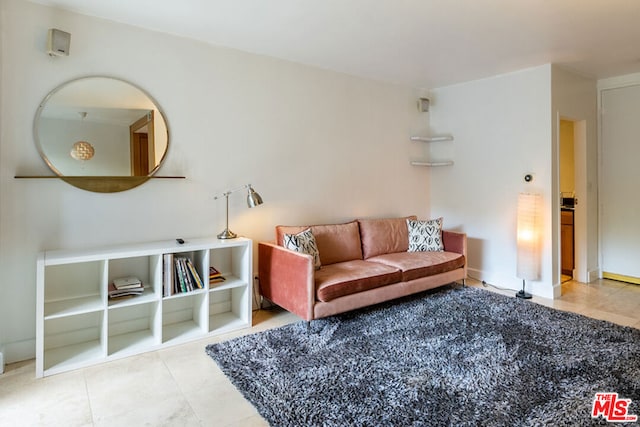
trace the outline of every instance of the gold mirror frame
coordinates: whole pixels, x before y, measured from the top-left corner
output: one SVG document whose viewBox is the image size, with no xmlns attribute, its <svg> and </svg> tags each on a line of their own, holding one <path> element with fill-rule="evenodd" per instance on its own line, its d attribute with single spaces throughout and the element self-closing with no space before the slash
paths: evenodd
<svg viewBox="0 0 640 427">
<path fill-rule="evenodd" d="M 148 93 L 132 83 L 118 78 L 103 76 L 87 76 L 68 81 L 53 89 L 40 103 L 34 119 L 33 129 L 36 146 L 42 158 L 51 170 L 62 180 L 76 187 L 89 191 L 106 193 L 124 191 L 138 186 L 150 179 L 158 170 L 166 157 L 169 146 L 169 127 L 164 114 L 157 103 Z M 101 172 L 67 174 L 63 165 L 53 163 L 51 156 L 51 141 L 58 137 L 57 144 L 68 144 L 68 159 L 63 159 L 65 164 L 80 161 L 83 167 L 91 162 L 98 163 L 94 160 L 78 160 L 72 151 L 75 143 L 86 142 L 79 132 L 72 138 L 49 131 L 43 132 L 43 122 L 53 115 L 59 115 L 58 119 L 71 123 L 69 117 L 76 115 L 75 120 L 83 124 L 87 117 L 96 126 L 107 126 L 115 114 L 121 122 L 129 123 L 126 141 L 116 140 L 118 151 L 107 145 L 120 158 L 118 167 L 112 170 L 108 160 L 101 165 Z M 59 164 L 64 149 L 56 146 L 56 155 Z M 96 159 L 101 160 L 101 146 L 96 146 Z M 124 159 L 128 159 L 129 174 L 124 174 Z M 113 90 L 105 92 L 97 89 L 111 84 Z M 145 147 L 141 152 L 138 146 L 142 133 Z M 104 138 L 108 144 L 113 144 L 113 138 Z M 66 131 L 71 127 L 59 125 Z M 125 131 L 118 129 L 119 134 L 123 135 Z M 124 145 L 128 146 L 125 152 Z"/>
</svg>

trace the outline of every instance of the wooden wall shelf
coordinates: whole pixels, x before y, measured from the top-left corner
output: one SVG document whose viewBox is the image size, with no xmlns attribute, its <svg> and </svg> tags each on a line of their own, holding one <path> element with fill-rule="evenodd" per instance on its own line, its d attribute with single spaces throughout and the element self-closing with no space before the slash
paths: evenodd
<svg viewBox="0 0 640 427">
<path fill-rule="evenodd" d="M 76 187 L 86 190 L 96 192 L 107 193 L 118 192 L 130 189 L 142 184 L 151 179 L 185 179 L 185 176 L 79 176 L 31 175 L 16 175 L 14 179 L 60 179 Z"/>
</svg>

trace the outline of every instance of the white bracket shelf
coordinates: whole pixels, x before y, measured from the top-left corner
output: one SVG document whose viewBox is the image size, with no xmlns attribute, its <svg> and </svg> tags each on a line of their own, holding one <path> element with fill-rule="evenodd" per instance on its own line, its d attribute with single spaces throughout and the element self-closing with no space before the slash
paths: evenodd
<svg viewBox="0 0 640 427">
<path fill-rule="evenodd" d="M 427 142 L 435 142 L 448 141 L 452 141 L 454 140 L 453 136 L 448 135 L 444 135 L 442 136 L 425 137 L 419 136 L 412 136 L 411 135 L 410 140 L 414 141 Z"/>
<path fill-rule="evenodd" d="M 410 164 L 414 166 L 439 167 L 442 166 L 451 166 L 455 163 L 451 160 L 442 160 L 438 161 L 422 160 L 411 160 Z M 437 142 L 452 141 L 454 140 L 453 136 L 449 135 L 442 135 L 438 136 L 427 137 L 417 136 L 411 136 L 410 139 L 412 141 L 425 142 Z"/>
<path fill-rule="evenodd" d="M 455 163 L 452 161 L 410 161 L 410 164 L 414 166 L 438 167 L 443 166 L 451 166 Z"/>
</svg>

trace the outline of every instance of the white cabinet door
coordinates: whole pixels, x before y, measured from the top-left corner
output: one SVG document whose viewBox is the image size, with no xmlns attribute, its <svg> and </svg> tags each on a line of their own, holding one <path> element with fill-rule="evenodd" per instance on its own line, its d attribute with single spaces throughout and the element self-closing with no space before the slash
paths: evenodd
<svg viewBox="0 0 640 427">
<path fill-rule="evenodd" d="M 640 278 L 640 118 L 640 85 L 603 91 L 601 96 L 602 108 L 601 175 L 599 196 L 601 203 L 601 238 L 602 272 Z"/>
</svg>

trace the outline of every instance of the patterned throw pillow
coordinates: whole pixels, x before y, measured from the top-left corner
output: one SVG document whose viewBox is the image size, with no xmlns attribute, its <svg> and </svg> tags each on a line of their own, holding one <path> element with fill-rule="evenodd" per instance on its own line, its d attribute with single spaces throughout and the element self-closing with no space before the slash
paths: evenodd
<svg viewBox="0 0 640 427">
<path fill-rule="evenodd" d="M 441 251 L 445 250 L 442 239 L 442 226 L 443 218 L 441 217 L 437 219 L 425 220 L 424 221 L 407 219 L 407 223 L 409 238 L 409 245 L 408 252 Z"/>
<path fill-rule="evenodd" d="M 312 255 L 315 269 L 320 269 L 321 265 L 317 244 L 314 236 L 309 228 L 297 234 L 284 234 L 283 239 L 283 243 L 285 248 L 298 252 L 310 255 Z"/>
</svg>

